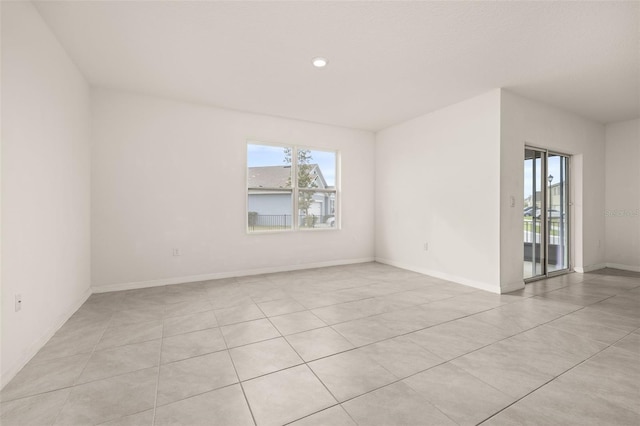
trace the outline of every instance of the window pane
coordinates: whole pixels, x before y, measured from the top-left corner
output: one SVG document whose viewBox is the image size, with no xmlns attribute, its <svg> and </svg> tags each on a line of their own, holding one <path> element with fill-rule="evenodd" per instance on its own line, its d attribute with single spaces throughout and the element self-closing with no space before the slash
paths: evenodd
<svg viewBox="0 0 640 426">
<path fill-rule="evenodd" d="M 292 228 L 292 219 L 293 201 L 291 181 L 291 168 L 290 159 L 287 164 L 287 154 L 288 148 L 252 144 L 248 144 L 247 148 L 248 180 L 248 213 L 247 222 L 249 231 L 287 230 Z"/>
<path fill-rule="evenodd" d="M 298 196 L 299 218 L 299 228 L 328 228 L 336 226 L 336 219 L 335 215 L 336 209 L 336 192 L 322 192 L 300 189 Z"/>
<path fill-rule="evenodd" d="M 268 191 L 264 192 L 256 191 L 249 191 L 248 200 L 248 230 L 253 231 L 287 230 L 292 228 L 292 195 L 291 191 Z"/>
<path fill-rule="evenodd" d="M 545 264 L 544 253 L 544 222 L 541 222 L 541 216 L 543 209 L 543 199 L 544 195 L 541 189 L 544 187 L 543 162 L 543 153 L 533 150 L 525 149 L 524 172 L 524 209 L 523 213 L 524 229 L 524 252 L 523 275 L 525 279 L 545 274 L 544 268 Z"/>
<path fill-rule="evenodd" d="M 323 151 L 304 148 L 298 148 L 298 188 L 305 188 L 335 189 L 336 171 L 336 151 Z"/>
<path fill-rule="evenodd" d="M 248 188 L 268 188 L 279 189 L 291 187 L 291 169 L 290 154 L 287 158 L 287 152 L 290 152 L 290 148 L 249 144 L 247 148 L 248 180 Z"/>
<path fill-rule="evenodd" d="M 568 260 L 568 213 L 567 181 L 568 157 L 556 154 L 549 154 L 547 159 L 548 177 L 547 175 L 548 187 L 547 224 L 548 228 L 548 272 L 566 269 L 569 267 Z"/>
</svg>

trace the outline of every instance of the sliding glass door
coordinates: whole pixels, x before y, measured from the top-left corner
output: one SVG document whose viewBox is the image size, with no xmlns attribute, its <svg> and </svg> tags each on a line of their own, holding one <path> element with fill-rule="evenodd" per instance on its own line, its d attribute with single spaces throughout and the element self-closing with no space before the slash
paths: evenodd
<svg viewBox="0 0 640 426">
<path fill-rule="evenodd" d="M 524 208 L 523 212 L 524 232 L 524 278 L 526 279 L 545 275 L 544 242 L 544 221 L 540 221 L 540 212 L 544 212 L 544 195 L 542 191 L 544 187 L 544 172 L 545 164 L 543 161 L 543 152 L 532 149 L 525 149 L 525 157 L 524 168 L 525 172 L 524 181 Z"/>
<path fill-rule="evenodd" d="M 568 180 L 569 156 L 540 149 L 526 147 L 524 161 L 524 209 L 523 213 L 524 249 L 523 276 L 525 280 L 533 279 L 547 276 L 551 274 L 569 271 L 569 213 Z"/>
<path fill-rule="evenodd" d="M 569 269 L 568 234 L 569 203 L 568 200 L 568 182 L 567 175 L 569 158 L 560 154 L 552 153 L 548 153 L 547 158 L 547 178 L 548 182 L 547 191 L 548 208 L 547 211 L 548 237 L 547 241 L 548 247 L 547 251 L 548 255 L 548 274 L 558 271 L 563 271 Z"/>
</svg>

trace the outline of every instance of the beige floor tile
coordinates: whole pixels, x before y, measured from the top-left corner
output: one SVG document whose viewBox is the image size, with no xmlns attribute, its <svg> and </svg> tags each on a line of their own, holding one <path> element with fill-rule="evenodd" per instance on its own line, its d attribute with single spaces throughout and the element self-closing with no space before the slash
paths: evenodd
<svg viewBox="0 0 640 426">
<path fill-rule="evenodd" d="M 400 382 L 385 387 L 346 402 L 342 406 L 359 425 L 382 426 L 396 425 L 401 426 L 426 425 L 446 425 L 455 426 L 455 423 L 408 386 Z"/>
<path fill-rule="evenodd" d="M 260 319 L 258 320 L 250 321 L 221 327 L 222 334 L 223 334 L 228 347 L 230 348 L 266 340 L 281 336 L 277 329 L 273 326 L 269 320 L 265 319 Z"/>
<path fill-rule="evenodd" d="M 594 309 L 613 314 L 627 317 L 636 320 L 640 319 L 640 301 L 632 298 L 624 297 L 621 295 L 617 295 L 590 305 Z"/>
<path fill-rule="evenodd" d="M 367 317 L 408 307 L 410 303 L 386 299 L 379 297 L 354 301 L 311 310 L 314 314 L 326 323 L 330 325 Z"/>
<path fill-rule="evenodd" d="M 167 305 L 165 311 L 165 318 L 188 315 L 206 311 L 213 310 L 213 307 L 207 298 L 203 296 L 203 297 L 193 300 L 188 300 L 170 304 Z"/>
<path fill-rule="evenodd" d="M 73 332 L 59 332 L 54 335 L 36 355 L 32 360 L 36 362 L 66 357 L 79 354 L 91 353 L 101 338 L 106 328 L 106 324 L 90 329 L 86 328 L 82 330 Z"/>
<path fill-rule="evenodd" d="M 142 412 L 119 418 L 105 423 L 101 423 L 100 426 L 150 426 L 153 424 L 154 414 L 154 410 L 148 410 Z"/>
<path fill-rule="evenodd" d="M 527 284 L 522 292 L 523 295 L 537 295 L 541 294 L 558 289 L 567 287 L 571 283 L 561 281 L 547 280 L 542 280 L 533 282 Z M 514 292 L 510 294 L 515 294 Z"/>
<path fill-rule="evenodd" d="M 304 311 L 271 317 L 270 319 L 274 326 L 279 330 L 282 335 L 287 335 L 301 332 L 323 327 L 327 327 L 325 323 L 309 311 Z"/>
<path fill-rule="evenodd" d="M 444 360 L 431 352 L 415 344 L 406 336 L 402 336 L 363 347 L 357 350 L 373 359 L 398 378 L 406 377 L 427 369 L 444 362 Z"/>
<path fill-rule="evenodd" d="M 640 335 L 633 333 L 628 335 L 613 345 L 617 348 L 624 349 L 629 351 L 639 356 L 640 356 Z"/>
<path fill-rule="evenodd" d="M 163 336 L 168 337 L 180 334 L 217 327 L 218 323 L 212 310 L 198 313 L 181 316 L 166 318 L 164 321 L 164 329 Z"/>
<path fill-rule="evenodd" d="M 327 425 L 336 426 L 358 426 L 354 421 L 340 405 L 336 405 L 296 421 L 290 424 L 292 426 L 329 426 Z"/>
<path fill-rule="evenodd" d="M 203 330 L 171 336 L 163 339 L 161 357 L 161 363 L 166 363 L 227 349 L 225 343 L 219 328 L 212 328 Z"/>
<path fill-rule="evenodd" d="M 549 372 L 549 366 L 530 365 L 529 362 L 535 361 L 536 353 L 530 352 L 529 357 L 525 359 L 526 352 L 517 353 L 510 350 L 515 347 L 496 344 L 489 347 L 473 352 L 451 361 L 453 365 L 462 369 L 502 392 L 514 398 L 520 398 L 535 389 L 553 379 L 555 375 Z M 562 363 L 560 368 L 565 370 L 571 367 L 572 363 Z"/>
<path fill-rule="evenodd" d="M 592 286 L 601 290 L 604 289 L 609 289 L 613 290 L 617 293 L 621 293 L 622 291 L 631 290 L 640 287 L 640 277 L 627 277 L 611 275 L 603 275 L 601 276 L 592 278 L 584 281 L 585 286 Z"/>
<path fill-rule="evenodd" d="M 74 424 L 150 425 L 154 416 L 158 424 L 254 424 L 237 374 L 253 391 L 253 404 L 262 410 L 257 423 L 352 424 L 355 418 L 362 424 L 451 424 L 445 414 L 462 424 L 528 424 L 543 425 L 574 424 L 638 424 L 640 384 L 640 275 L 608 269 L 588 274 L 570 274 L 528 284 L 524 290 L 501 296 L 382 264 L 367 263 L 115 292 L 92 295 L 0 394 L 2 424 L 15 424 L 18 417 L 30 424 Z M 350 409 L 354 419 L 334 399 L 327 387 Z M 525 397 L 500 412 L 506 401 Z M 316 311 L 331 327 L 307 309 Z M 447 363 L 441 358 L 458 357 Z"/>
<path fill-rule="evenodd" d="M 355 347 L 336 331 L 329 327 L 325 327 L 287 336 L 286 338 L 300 356 L 307 362 L 313 360 L 331 355 L 354 348 Z"/>
<path fill-rule="evenodd" d="M 634 331 L 640 327 L 640 319 L 636 319 L 609 313 L 590 307 L 585 308 L 575 312 L 571 315 L 590 323 L 594 322 L 605 326 L 620 329 L 626 331 Z"/>
<path fill-rule="evenodd" d="M 85 303 L 86 306 L 98 306 L 107 307 L 113 310 L 118 310 L 121 304 L 125 297 L 125 292 L 119 291 L 120 292 L 115 292 L 95 293 L 90 296 Z"/>
<path fill-rule="evenodd" d="M 159 365 L 161 340 L 159 340 L 116 347 L 94 352 L 89 360 L 80 377 L 78 378 L 77 383 L 84 383 L 151 367 Z"/>
<path fill-rule="evenodd" d="M 207 299 L 207 294 L 204 289 L 190 288 L 171 288 L 171 286 L 167 286 L 169 287 L 164 297 L 164 302 L 169 306 L 178 303 L 189 303 L 196 302 Z M 182 284 L 178 284 L 175 286 L 180 287 L 188 286 L 191 284 L 197 284 L 195 283 L 186 283 Z"/>
<path fill-rule="evenodd" d="M 265 315 L 269 317 L 287 314 L 297 312 L 304 311 L 306 308 L 299 303 L 293 298 L 284 298 L 282 299 L 274 300 L 261 303 L 257 304 L 265 314 Z"/>
<path fill-rule="evenodd" d="M 56 425 L 85 425 L 101 423 L 153 408 L 154 404 L 158 370 L 157 366 L 147 369 L 114 377 L 75 386 L 72 390 L 68 400 L 56 421 Z"/>
<path fill-rule="evenodd" d="M 250 426 L 254 425 L 251 414 L 242 391 L 239 385 L 233 385 L 156 408 L 155 426 L 200 425 L 219 425 Z"/>
<path fill-rule="evenodd" d="M 454 421 L 460 425 L 475 425 L 511 404 L 515 399 L 504 394 L 471 375 L 447 363 L 420 373 L 404 380 L 407 385 L 424 397 L 432 404 Z"/>
<path fill-rule="evenodd" d="M 278 338 L 234 348 L 229 351 L 232 358 L 240 380 L 247 380 L 259 376 L 277 371 L 297 365 L 302 364 L 303 361 L 284 338 Z"/>
<path fill-rule="evenodd" d="M 415 306 L 408 308 L 378 315 L 372 318 L 379 320 L 389 328 L 399 330 L 405 333 L 416 331 L 435 325 L 439 324 L 440 322 L 434 319 L 432 314 L 426 311 L 421 306 Z"/>
<path fill-rule="evenodd" d="M 255 303 L 251 297 L 247 294 L 243 294 L 221 295 L 208 291 L 209 302 L 212 309 L 224 309 L 235 306 L 248 305 Z"/>
<path fill-rule="evenodd" d="M 101 333 L 108 327 L 114 314 L 113 310 L 107 315 L 91 313 L 83 306 L 74 313 L 64 325 L 56 332 L 55 336 L 68 335 L 74 336 Z"/>
<path fill-rule="evenodd" d="M 584 315 L 578 316 L 579 311 L 559 318 L 549 323 L 548 326 L 570 333 L 607 344 L 611 344 L 617 341 L 626 335 L 627 331 L 611 327 L 604 325 L 597 321 L 586 318 Z"/>
<path fill-rule="evenodd" d="M 576 364 L 606 348 L 606 344 L 547 325 L 544 325 L 527 331 L 512 337 L 507 341 L 529 345 L 533 348 L 540 348 L 540 352 L 550 353 L 554 355 L 558 358 L 564 358 L 564 354 Z"/>
<path fill-rule="evenodd" d="M 98 350 L 135 343 L 138 343 L 158 339 L 162 337 L 163 324 L 161 320 L 148 322 L 130 324 L 121 326 L 109 327 L 104 333 L 96 348 Z"/>
<path fill-rule="evenodd" d="M 532 415 L 538 419 L 542 418 L 548 424 L 581 426 L 586 425 L 622 425 L 626 426 L 640 424 L 640 415 L 637 411 L 633 411 L 607 400 L 597 393 L 591 392 L 582 392 L 576 399 L 573 387 L 568 387 L 556 382 L 552 382 L 531 394 L 516 404 L 525 410 L 525 414 Z"/>
<path fill-rule="evenodd" d="M 557 426 L 558 424 L 554 419 L 544 416 L 540 410 L 535 410 L 519 402 L 494 415 L 494 416 L 482 423 L 483 426 L 512 426 L 516 425 L 521 426 Z"/>
<path fill-rule="evenodd" d="M 287 290 L 282 288 L 274 287 L 269 286 L 269 287 L 260 288 L 252 291 L 251 294 L 251 298 L 255 303 L 260 304 L 267 302 L 284 299 L 290 299 L 291 294 Z"/>
<path fill-rule="evenodd" d="M 351 301 L 359 298 L 349 294 L 333 292 L 335 293 L 331 293 L 319 294 L 319 293 L 303 295 L 295 295 L 294 298 L 307 309 L 315 309 L 323 307 Z"/>
<path fill-rule="evenodd" d="M 412 305 L 424 304 L 440 299 L 436 296 L 434 297 L 432 293 L 428 290 L 419 289 L 417 290 L 410 290 L 391 294 L 385 297 L 390 300 L 405 302 Z"/>
<path fill-rule="evenodd" d="M 578 399 L 583 393 L 598 395 L 601 399 L 626 409 L 640 413 L 640 366 L 637 362 L 638 354 L 613 347 L 611 347 L 557 378 L 553 383 L 557 386 L 561 386 Z"/>
<path fill-rule="evenodd" d="M 361 352 L 354 350 L 311 362 L 309 366 L 339 402 L 344 401 L 388 384 L 398 379 L 395 376 L 371 358 Z"/>
<path fill-rule="evenodd" d="M 0 393 L 0 400 L 3 402 L 64 388 L 72 386 L 81 373 L 91 354 L 82 354 L 68 357 L 45 361 L 37 362 L 30 362 L 4 387 Z"/>
<path fill-rule="evenodd" d="M 245 305 L 216 310 L 214 312 L 218 322 L 221 326 L 263 318 L 266 317 L 256 304 L 251 304 L 249 305 Z"/>
<path fill-rule="evenodd" d="M 282 425 L 336 404 L 335 400 L 306 365 L 302 365 L 244 382 L 243 386 L 252 411 L 259 426 Z"/>
<path fill-rule="evenodd" d="M 334 325 L 332 328 L 337 331 L 351 343 L 355 346 L 363 346 L 394 337 L 414 331 L 412 325 L 407 323 L 404 329 L 398 328 L 402 323 L 398 322 L 393 323 L 385 321 L 383 313 L 383 315 L 359 319 Z"/>
<path fill-rule="evenodd" d="M 166 364 L 161 366 L 157 394 L 157 405 L 163 405 L 192 396 L 236 383 L 238 379 L 227 350 L 213 353 Z"/>
<path fill-rule="evenodd" d="M 503 332 L 505 336 L 511 336 L 533 328 L 541 323 L 541 318 L 537 317 L 529 317 L 511 309 L 511 305 L 503 306 L 491 310 L 478 313 L 468 317 L 474 320 L 497 328 Z"/>
<path fill-rule="evenodd" d="M 70 392 L 70 388 L 45 393 L 30 397 L 23 398 L 0 404 L 0 424 L 4 426 L 10 426 L 37 425 L 39 426 L 52 425 L 67 399 Z"/>
<path fill-rule="evenodd" d="M 165 312 L 165 305 L 152 305 L 152 306 L 135 309 L 131 309 L 119 311 L 118 314 L 113 316 L 110 323 L 110 327 L 114 327 L 131 324 L 145 322 L 162 320 Z"/>
<path fill-rule="evenodd" d="M 612 296 L 608 295 L 599 295 L 577 294 L 570 291 L 571 286 L 541 294 L 536 297 L 540 298 L 558 301 L 579 306 L 587 306 L 602 301 Z"/>
<path fill-rule="evenodd" d="M 468 318 L 464 318 L 438 325 L 419 331 L 409 334 L 406 337 L 417 345 L 421 346 L 445 360 L 449 360 L 465 354 L 487 345 L 501 340 L 507 336 L 506 333 L 491 325 Z"/>
</svg>

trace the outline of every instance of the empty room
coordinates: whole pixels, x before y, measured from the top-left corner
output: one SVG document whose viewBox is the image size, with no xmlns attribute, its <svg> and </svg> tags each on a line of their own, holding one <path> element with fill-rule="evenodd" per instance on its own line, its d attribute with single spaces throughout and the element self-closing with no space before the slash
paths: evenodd
<svg viewBox="0 0 640 426">
<path fill-rule="evenodd" d="M 639 425 L 640 414 L 640 3 L 636 1 L 20 1 L 0 1 L 1 29 L 0 425 L 136 425 L 306 426 L 531 425 Z"/>
</svg>

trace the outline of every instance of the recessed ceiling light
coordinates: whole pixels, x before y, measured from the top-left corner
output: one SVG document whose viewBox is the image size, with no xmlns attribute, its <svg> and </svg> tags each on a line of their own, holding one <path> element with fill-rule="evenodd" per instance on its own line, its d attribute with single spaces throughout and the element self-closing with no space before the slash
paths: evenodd
<svg viewBox="0 0 640 426">
<path fill-rule="evenodd" d="M 312 61 L 313 66 L 317 68 L 323 68 L 328 64 L 328 60 L 326 58 L 320 57 L 314 57 Z"/>
</svg>

